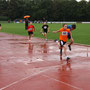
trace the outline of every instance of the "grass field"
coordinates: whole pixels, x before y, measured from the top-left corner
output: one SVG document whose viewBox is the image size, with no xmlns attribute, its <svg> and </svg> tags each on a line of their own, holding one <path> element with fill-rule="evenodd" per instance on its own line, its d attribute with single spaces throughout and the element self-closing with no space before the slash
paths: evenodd
<svg viewBox="0 0 90 90">
<path fill-rule="evenodd" d="M 74 39 L 74 43 L 77 43 L 90 45 L 90 24 L 82 24 L 78 23 L 77 25 L 76 23 L 77 27 L 72 33 Z M 25 27 L 23 23 L 0 23 L 2 24 L 2 28 L 1 32 L 10 33 L 20 35 L 27 36 L 28 35 L 26 30 L 23 28 Z M 50 28 L 50 31 L 47 36 L 48 36 L 48 39 L 52 39 L 52 40 L 60 38 L 59 37 L 59 35 L 60 33 L 53 34 L 52 31 L 55 30 L 59 30 L 62 26 L 62 24 L 48 24 Z M 42 25 L 43 24 L 33 24 L 35 27 L 36 31 L 34 33 L 34 37 L 36 37 L 43 38 L 42 34 L 40 32 Z"/>
</svg>

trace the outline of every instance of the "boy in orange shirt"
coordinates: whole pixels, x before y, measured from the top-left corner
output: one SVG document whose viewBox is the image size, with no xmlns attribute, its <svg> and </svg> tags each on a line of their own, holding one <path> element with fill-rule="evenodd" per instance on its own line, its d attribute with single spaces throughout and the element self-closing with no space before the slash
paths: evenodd
<svg viewBox="0 0 90 90">
<path fill-rule="evenodd" d="M 71 58 L 67 57 L 65 44 L 66 44 L 68 36 L 68 33 L 70 33 L 71 38 L 72 42 L 73 41 L 71 32 L 70 31 L 70 29 L 67 29 L 67 25 L 65 24 L 63 24 L 63 28 L 61 28 L 61 29 L 57 31 L 53 31 L 53 33 L 61 32 L 60 35 L 59 39 L 60 43 L 60 57 L 62 61 L 62 50 L 64 46 L 64 52 L 67 59 L 68 60 Z"/>
</svg>

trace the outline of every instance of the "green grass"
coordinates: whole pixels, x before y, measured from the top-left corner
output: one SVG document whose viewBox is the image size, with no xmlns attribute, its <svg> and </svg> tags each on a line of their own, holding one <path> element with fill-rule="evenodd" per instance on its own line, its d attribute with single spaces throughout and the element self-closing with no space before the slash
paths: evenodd
<svg viewBox="0 0 90 90">
<path fill-rule="evenodd" d="M 77 28 L 73 31 L 72 32 L 73 37 L 74 39 L 74 43 L 77 43 L 90 45 L 90 24 L 77 24 Z M 27 36 L 28 34 L 26 30 L 23 28 L 25 27 L 23 23 L 15 24 L 17 23 L 2 23 L 2 28 L 1 32 L 10 33 L 20 35 Z M 55 30 L 59 30 L 62 26 L 62 24 L 48 24 L 50 28 L 50 32 L 47 34 L 48 38 L 49 39 L 53 39 L 51 40 L 58 39 L 60 34 L 60 33 L 53 34 L 52 31 Z M 36 31 L 34 33 L 34 37 L 36 37 L 43 38 L 42 34 L 40 32 L 42 25 L 43 24 L 34 24 Z"/>
</svg>

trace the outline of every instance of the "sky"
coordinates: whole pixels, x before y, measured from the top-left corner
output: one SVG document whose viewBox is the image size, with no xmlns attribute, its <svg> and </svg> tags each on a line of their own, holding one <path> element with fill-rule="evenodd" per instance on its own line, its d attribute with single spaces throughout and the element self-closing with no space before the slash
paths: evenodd
<svg viewBox="0 0 90 90">
<path fill-rule="evenodd" d="M 82 0 L 78 0 L 76 1 L 80 1 Z M 88 1 L 90 0 L 85 0 Z"/>
</svg>

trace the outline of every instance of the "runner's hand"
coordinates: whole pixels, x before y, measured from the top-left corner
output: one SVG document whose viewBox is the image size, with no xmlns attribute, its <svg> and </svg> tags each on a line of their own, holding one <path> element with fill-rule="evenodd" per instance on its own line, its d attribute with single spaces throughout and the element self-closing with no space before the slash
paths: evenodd
<svg viewBox="0 0 90 90">
<path fill-rule="evenodd" d="M 72 37 L 71 39 L 72 43 L 74 41 Z"/>
<path fill-rule="evenodd" d="M 56 33 L 56 31 L 53 31 L 53 33 Z"/>
</svg>

